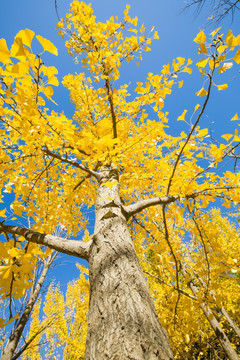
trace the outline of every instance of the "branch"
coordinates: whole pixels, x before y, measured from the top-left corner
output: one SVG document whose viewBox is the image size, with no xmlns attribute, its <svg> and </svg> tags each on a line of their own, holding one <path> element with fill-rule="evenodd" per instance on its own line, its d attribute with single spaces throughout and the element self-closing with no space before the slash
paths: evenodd
<svg viewBox="0 0 240 360">
<path fill-rule="evenodd" d="M 171 176 L 170 176 L 168 185 L 167 190 L 167 195 L 169 194 L 173 179 L 182 155 L 184 151 L 184 150 L 188 143 L 201 118 L 207 105 L 210 95 L 211 88 L 212 84 L 212 78 L 215 68 L 215 63 L 214 61 L 214 66 L 211 73 L 212 74 L 208 74 L 209 79 L 208 92 L 205 100 L 201 110 L 191 130 L 188 135 L 186 140 L 179 153 L 175 162 L 172 172 Z M 214 60 L 215 62 L 215 57 Z"/>
<path fill-rule="evenodd" d="M 125 206 L 122 206 L 123 210 L 124 211 L 127 218 L 128 219 L 132 216 L 136 214 L 149 207 L 157 205 L 166 205 L 170 203 L 175 202 L 180 197 L 177 195 L 173 196 L 168 196 L 152 198 L 144 200 L 141 200 L 134 204 Z"/>
<path fill-rule="evenodd" d="M 93 176 L 94 176 L 98 181 L 99 177 L 98 173 L 81 164 L 80 164 L 76 161 L 65 158 L 58 154 L 53 153 L 51 150 L 50 151 L 46 145 L 45 144 L 45 149 L 43 149 L 44 153 L 47 155 L 51 156 L 69 164 L 82 170 Z"/>
<path fill-rule="evenodd" d="M 105 85 L 107 90 L 108 100 L 110 104 L 111 115 L 112 119 L 113 129 L 113 138 L 117 138 L 117 124 L 116 117 L 114 109 L 113 99 L 112 95 L 110 91 L 110 86 L 109 79 L 106 79 L 105 81 Z"/>
<path fill-rule="evenodd" d="M 92 243 L 92 239 L 86 243 L 82 241 L 71 240 L 67 240 L 63 238 L 51 235 L 44 234 L 30 230 L 29 229 L 17 226 L 7 225 L 0 223 L 0 232 L 10 233 L 13 235 L 20 235 L 24 237 L 27 241 L 41 245 L 44 245 L 59 252 L 63 253 L 77 257 L 88 260 L 89 255 L 89 251 Z"/>
<path fill-rule="evenodd" d="M 150 273 L 144 270 L 143 272 L 148 275 L 158 280 L 159 282 L 164 284 L 167 285 L 167 286 L 172 288 L 182 294 L 188 297 L 193 300 L 197 300 L 198 299 L 197 297 L 190 294 L 189 294 L 181 289 L 176 287 L 171 283 L 168 283 L 165 281 L 160 277 Z"/>
</svg>

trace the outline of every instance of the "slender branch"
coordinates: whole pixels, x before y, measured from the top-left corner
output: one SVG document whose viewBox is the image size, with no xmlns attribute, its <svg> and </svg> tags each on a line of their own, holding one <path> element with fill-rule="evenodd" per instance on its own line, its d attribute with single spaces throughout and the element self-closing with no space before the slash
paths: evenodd
<svg viewBox="0 0 240 360">
<path fill-rule="evenodd" d="M 146 271 L 144 271 L 144 273 L 154 278 L 160 282 L 168 286 L 169 287 L 170 287 L 184 295 L 192 299 L 192 300 L 196 300 L 198 299 L 197 297 L 187 293 L 187 292 L 184 291 L 179 288 L 176 287 L 172 284 L 168 283 L 165 281 L 160 277 L 150 273 Z"/>
<path fill-rule="evenodd" d="M 44 245 L 59 252 L 63 253 L 84 259 L 88 260 L 90 248 L 91 248 L 92 240 L 91 240 L 86 243 L 82 241 L 71 240 L 67 240 L 63 238 L 51 235 L 44 234 L 30 230 L 29 229 L 17 226 L 7 225 L 0 223 L 0 232 L 10 233 L 14 235 L 20 235 L 24 237 L 27 241 L 41 245 Z"/>
<path fill-rule="evenodd" d="M 80 164 L 76 161 L 65 158 L 60 155 L 55 153 L 48 149 L 48 148 L 45 144 L 45 149 L 43 149 L 44 153 L 48 155 L 58 159 L 80 169 L 84 171 L 98 179 L 99 179 L 99 177 L 98 173 L 81 164 Z"/>
<path fill-rule="evenodd" d="M 201 227 L 200 226 L 197 221 L 196 215 L 195 215 L 194 211 L 191 210 L 189 205 L 188 203 L 187 207 L 190 215 L 197 229 L 203 248 L 204 256 L 206 261 L 207 267 L 207 283 L 205 295 L 207 298 L 207 293 L 209 292 L 210 278 L 211 280 L 210 273 L 210 266 L 208 257 L 208 253 Z M 207 238 L 206 234 L 205 235 Z"/>
<path fill-rule="evenodd" d="M 165 239 L 168 245 L 172 256 L 174 260 L 176 269 L 175 268 L 176 280 L 176 288 L 179 290 L 180 289 L 179 284 L 179 275 L 180 267 L 181 265 L 176 256 L 174 252 L 173 247 L 171 243 L 169 238 L 169 234 L 167 222 L 166 213 L 165 208 L 166 210 L 166 206 L 165 204 L 162 208 L 163 223 L 165 232 Z M 177 313 L 177 307 L 180 300 L 180 292 L 178 291 L 178 297 L 175 305 L 174 316 L 174 323 Z"/>
<path fill-rule="evenodd" d="M 112 120 L 113 128 L 113 138 L 117 138 L 117 124 L 116 117 L 114 109 L 114 107 L 112 95 L 110 89 L 110 84 L 108 79 L 105 80 L 105 84 L 107 91 L 108 99 L 110 106 Z"/>
<path fill-rule="evenodd" d="M 215 65 L 214 63 L 214 67 L 211 73 L 212 74 L 208 74 L 209 78 L 209 83 L 207 96 L 205 100 L 201 110 L 190 132 L 189 133 L 187 138 L 178 155 L 173 168 L 171 176 L 170 176 L 167 190 L 167 194 L 169 194 L 172 182 L 174 176 L 179 162 L 184 150 L 190 139 L 193 133 L 203 114 L 208 102 L 210 96 L 210 92 L 212 84 L 212 79 L 213 73 L 215 69 Z"/>
<path fill-rule="evenodd" d="M 149 207 L 157 205 L 166 205 L 170 203 L 174 202 L 179 199 L 179 196 L 175 195 L 176 196 L 168 196 L 152 198 L 144 200 L 141 200 L 134 204 L 129 205 L 125 206 L 122 206 L 122 208 L 125 213 L 125 215 L 127 218 L 128 219 L 136 214 Z"/>
<path fill-rule="evenodd" d="M 38 335 L 39 335 L 46 329 L 50 326 L 53 321 L 51 319 L 45 326 L 40 329 L 35 333 L 34 334 L 22 347 L 11 359 L 11 360 L 15 360 L 19 358 L 29 346 L 34 340 Z"/>
</svg>

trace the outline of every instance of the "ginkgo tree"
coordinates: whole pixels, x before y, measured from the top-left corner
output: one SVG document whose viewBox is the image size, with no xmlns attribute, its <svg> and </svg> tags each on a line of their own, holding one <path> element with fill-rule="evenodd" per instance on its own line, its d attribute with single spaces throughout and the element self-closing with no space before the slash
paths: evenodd
<svg viewBox="0 0 240 360">
<path fill-rule="evenodd" d="M 150 51 L 151 41 L 158 38 L 157 32 L 151 32 L 148 36 L 144 25 L 138 26 L 138 18 L 130 18 L 128 5 L 124 11 L 123 20 L 114 15 L 105 23 L 97 21 L 91 6 L 83 2 L 73 1 L 69 13 L 58 23 L 59 33 L 66 38 L 66 48 L 76 62 L 81 61 L 84 73 L 64 76 L 63 84 L 69 91 L 76 110 L 71 120 L 62 112 L 51 111 L 54 91 L 52 86 L 58 86 L 57 69 L 43 62 L 44 51 L 57 55 L 57 48 L 48 40 L 28 29 L 19 31 L 9 51 L 5 39 L 0 39 L 0 94 L 1 146 L 0 159 L 2 172 L 1 189 L 14 195 L 9 197 L 11 212 L 17 217 L 28 216 L 35 222 L 31 229 L 2 221 L 0 228 L 4 238 L 1 244 L 1 296 L 19 299 L 32 284 L 32 269 L 36 256 L 48 257 L 52 249 L 88 261 L 89 265 L 90 293 L 85 359 L 174 359 L 166 332 L 161 325 L 133 244 L 139 233 L 132 231 L 128 222 L 139 216 L 146 225 L 154 210 L 173 263 L 171 277 L 178 285 L 181 266 L 180 255 L 181 241 L 177 233 L 183 231 L 177 224 L 183 222 L 188 208 L 202 211 L 218 198 L 227 208 L 239 203 L 239 174 L 230 170 L 223 173 L 217 169 L 230 156 L 235 156 L 240 140 L 238 133 L 223 135 L 223 141 L 212 145 L 206 138 L 209 130 L 200 128 L 200 121 L 212 92 L 226 89 L 227 85 L 221 83 L 221 75 L 235 63 L 240 64 L 240 35 L 234 36 L 231 31 L 225 37 L 216 29 L 208 39 L 202 30 L 195 39 L 201 58 L 196 65 L 205 80 L 196 94 L 199 100 L 192 115 L 186 109 L 177 120 L 184 120 L 191 115 L 191 124 L 189 132 L 182 131 L 177 137 L 168 133 L 168 113 L 163 109 L 166 96 L 171 94 L 173 85 L 183 86 L 182 74 L 192 72 L 192 60 L 179 57 L 163 67 L 159 74 L 148 73 L 145 83 L 138 82 L 133 94 L 128 84 L 121 84 L 120 72 L 122 64 L 141 60 L 143 51 Z M 94 233 L 89 236 L 87 231 L 82 241 L 78 240 L 78 234 L 88 226 L 88 219 L 84 212 L 91 207 L 95 207 L 95 220 Z M 63 226 L 72 240 L 51 235 L 59 223 Z M 15 350 L 9 341 L 1 360 L 11 359 Z M 238 359 L 236 351 L 223 343 L 224 350 L 230 359 Z M 34 42 L 39 42 L 43 49 L 41 54 L 34 55 Z M 8 213 L 5 208 L 0 214 L 3 218 Z M 174 231 L 170 232 L 172 223 L 176 223 Z M 238 120 L 237 113 L 233 120 Z"/>
</svg>

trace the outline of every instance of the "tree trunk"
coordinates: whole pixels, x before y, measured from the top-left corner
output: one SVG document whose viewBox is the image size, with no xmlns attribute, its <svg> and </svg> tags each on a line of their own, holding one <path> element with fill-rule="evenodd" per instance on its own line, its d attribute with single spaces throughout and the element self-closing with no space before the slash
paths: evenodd
<svg viewBox="0 0 240 360">
<path fill-rule="evenodd" d="M 210 324 L 216 335 L 218 340 L 220 343 L 227 356 L 230 360 L 239 360 L 239 358 L 230 341 L 225 333 L 221 327 L 218 321 L 214 315 L 211 310 L 206 304 L 202 303 L 200 305 L 204 313 Z"/>
<path fill-rule="evenodd" d="M 116 180 L 116 174 L 112 171 L 107 177 L 107 170 L 99 188 L 96 204 L 96 218 L 95 233 L 89 259 L 90 283 L 90 301 L 88 331 L 86 347 L 85 360 L 169 360 L 173 358 L 166 332 L 161 326 L 144 276 L 127 226 L 126 219 L 122 211 L 118 190 L 118 184 Z"/>
<path fill-rule="evenodd" d="M 223 349 L 227 356 L 230 360 L 239 360 L 239 358 L 229 339 L 221 327 L 217 319 L 214 315 L 209 306 L 203 301 L 200 305 L 200 306 L 210 325 L 215 333 L 215 334 Z M 194 280 L 190 280 L 188 284 L 192 291 L 195 296 L 199 296 L 198 295 L 199 290 L 197 286 L 193 281 Z M 182 272 L 185 277 L 187 273 L 183 266 L 182 268 Z"/>
<path fill-rule="evenodd" d="M 240 338 L 240 330 L 239 328 L 231 317 L 223 306 L 221 307 L 221 311 L 224 316 L 228 322 L 229 324 L 232 328 L 237 336 Z"/>
</svg>

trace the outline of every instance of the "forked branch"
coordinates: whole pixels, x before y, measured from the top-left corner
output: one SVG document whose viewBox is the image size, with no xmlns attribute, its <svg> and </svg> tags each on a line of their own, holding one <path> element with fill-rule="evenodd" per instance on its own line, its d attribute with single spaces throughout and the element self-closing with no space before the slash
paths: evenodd
<svg viewBox="0 0 240 360">
<path fill-rule="evenodd" d="M 98 179 L 99 179 L 99 176 L 97 172 L 93 170 L 92 170 L 87 167 L 83 165 L 78 163 L 77 161 L 68 159 L 68 158 L 63 157 L 60 155 L 53 152 L 45 145 L 45 146 L 44 150 L 43 150 L 45 154 L 57 159 L 63 162 L 67 163 L 84 171 Z"/>
</svg>

